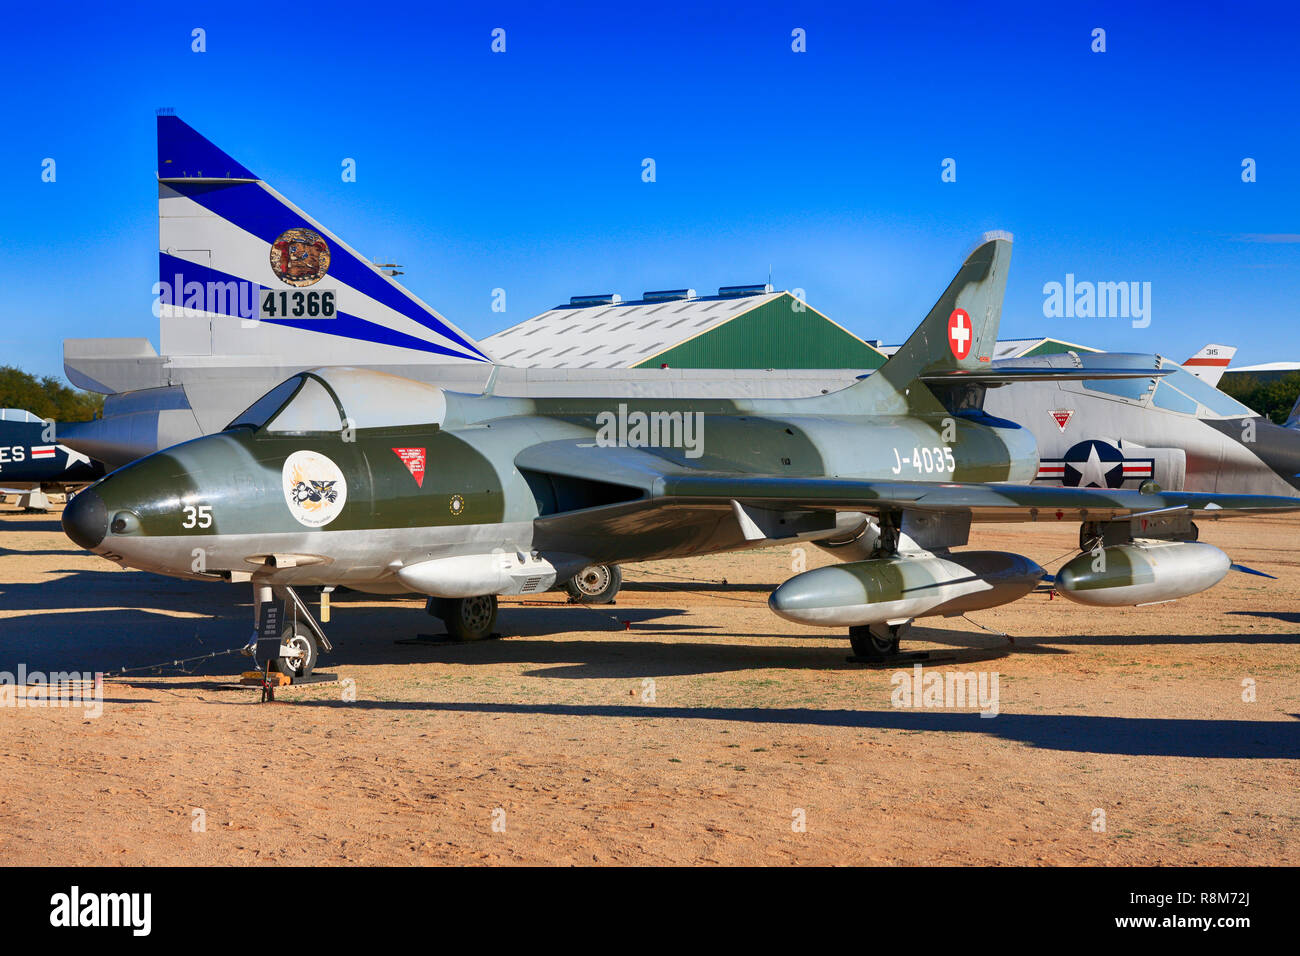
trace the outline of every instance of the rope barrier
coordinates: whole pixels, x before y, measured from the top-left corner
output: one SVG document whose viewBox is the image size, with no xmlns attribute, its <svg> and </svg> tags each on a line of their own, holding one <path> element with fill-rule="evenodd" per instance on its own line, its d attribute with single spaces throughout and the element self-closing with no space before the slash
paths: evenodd
<svg viewBox="0 0 1300 956">
<path fill-rule="evenodd" d="M 186 669 L 183 665 L 196 661 L 200 661 L 242 652 L 244 647 L 238 647 L 197 656 L 161 662 L 156 664 L 121 669 L 104 673 L 104 678 L 120 677 L 132 672 L 151 671 L 159 673 L 165 668 L 175 668 L 184 674 L 193 673 L 193 669 Z"/>
</svg>

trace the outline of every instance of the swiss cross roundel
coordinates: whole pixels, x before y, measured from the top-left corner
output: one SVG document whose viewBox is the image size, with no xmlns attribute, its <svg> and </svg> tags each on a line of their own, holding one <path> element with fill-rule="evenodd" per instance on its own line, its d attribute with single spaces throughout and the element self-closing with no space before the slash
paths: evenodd
<svg viewBox="0 0 1300 956">
<path fill-rule="evenodd" d="M 963 309 L 958 308 L 951 313 L 948 325 L 948 344 L 954 356 L 960 360 L 966 358 L 969 354 L 972 346 L 973 332 L 971 321 L 968 313 Z"/>
</svg>

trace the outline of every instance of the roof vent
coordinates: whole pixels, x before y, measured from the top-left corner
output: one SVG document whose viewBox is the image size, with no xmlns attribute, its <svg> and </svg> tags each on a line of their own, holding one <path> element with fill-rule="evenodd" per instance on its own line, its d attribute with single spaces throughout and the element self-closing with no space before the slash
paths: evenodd
<svg viewBox="0 0 1300 956">
<path fill-rule="evenodd" d="M 577 296 L 570 297 L 570 307 L 583 307 L 618 304 L 622 302 L 621 294 L 615 293 L 605 294 Z"/>
<path fill-rule="evenodd" d="M 688 299 L 692 299 L 696 298 L 696 290 L 688 288 L 686 289 L 648 291 L 644 293 L 642 299 L 646 302 L 659 302 Z"/>
<path fill-rule="evenodd" d="M 773 292 L 773 287 L 769 284 L 756 284 L 752 285 L 740 285 L 719 287 L 718 296 L 724 298 L 730 298 L 764 294 Z"/>
</svg>

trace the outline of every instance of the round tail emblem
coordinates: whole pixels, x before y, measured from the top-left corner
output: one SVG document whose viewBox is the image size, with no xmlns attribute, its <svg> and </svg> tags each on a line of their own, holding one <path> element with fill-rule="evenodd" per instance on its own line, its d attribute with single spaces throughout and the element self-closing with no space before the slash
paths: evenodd
<svg viewBox="0 0 1300 956">
<path fill-rule="evenodd" d="M 277 278 L 289 285 L 300 287 L 312 285 L 326 275 L 330 264 L 330 251 L 327 243 L 319 234 L 309 228 L 293 228 L 282 233 L 272 244 L 270 250 L 270 265 Z"/>
</svg>

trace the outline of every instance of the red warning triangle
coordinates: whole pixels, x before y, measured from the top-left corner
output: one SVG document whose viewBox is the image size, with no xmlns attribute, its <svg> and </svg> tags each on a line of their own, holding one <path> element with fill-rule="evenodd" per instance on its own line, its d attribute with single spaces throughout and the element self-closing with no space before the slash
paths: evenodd
<svg viewBox="0 0 1300 956">
<path fill-rule="evenodd" d="M 1074 410 L 1053 410 L 1049 412 L 1063 433 L 1068 422 L 1074 413 Z"/>
<path fill-rule="evenodd" d="M 425 474 L 426 448 L 391 448 L 408 468 L 415 480 L 418 487 L 422 487 L 423 479 Z"/>
</svg>

